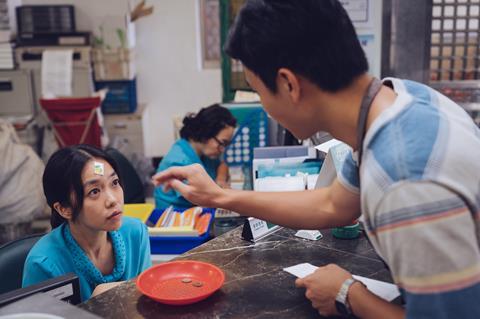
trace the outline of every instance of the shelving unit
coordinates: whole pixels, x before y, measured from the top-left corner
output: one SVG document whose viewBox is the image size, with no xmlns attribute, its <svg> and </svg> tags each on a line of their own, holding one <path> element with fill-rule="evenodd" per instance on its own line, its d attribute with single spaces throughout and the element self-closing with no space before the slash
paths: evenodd
<svg viewBox="0 0 480 319">
<path fill-rule="evenodd" d="M 222 50 L 221 60 L 223 92 L 223 102 L 228 102 L 233 101 L 236 90 L 251 90 L 246 82 L 243 70 L 243 67 L 241 63 L 232 59 Z M 228 31 L 245 0 L 220 0 L 220 18 L 221 46 L 223 49 L 228 35 Z"/>
</svg>

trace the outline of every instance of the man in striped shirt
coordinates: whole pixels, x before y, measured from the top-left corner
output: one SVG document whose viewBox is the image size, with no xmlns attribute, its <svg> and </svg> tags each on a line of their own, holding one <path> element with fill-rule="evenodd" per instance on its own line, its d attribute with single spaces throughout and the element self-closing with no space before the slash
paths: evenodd
<svg viewBox="0 0 480 319">
<path fill-rule="evenodd" d="M 347 156 L 337 179 L 328 187 L 310 191 L 275 193 L 238 191 L 219 188 L 199 166 L 172 168 L 153 177 L 154 183 L 174 188 L 190 201 L 203 206 L 224 208 L 293 228 L 304 229 L 318 229 L 347 225 L 363 214 L 368 235 L 377 252 L 389 266 L 395 283 L 400 287 L 406 303 L 405 308 L 387 302 L 372 294 L 346 271 L 335 265 L 322 266 L 313 274 L 297 281 L 297 286 L 306 288 L 306 296 L 321 315 L 354 315 L 365 318 L 480 318 L 480 259 L 479 244 L 480 176 L 480 132 L 465 112 L 457 105 L 437 92 L 419 83 L 396 79 L 375 80 L 367 73 L 368 65 L 352 24 L 338 0 L 247 0 L 230 31 L 226 47 L 227 53 L 244 64 L 247 83 L 259 94 L 266 111 L 298 138 L 305 139 L 319 131 L 327 131 L 356 150 Z"/>
<path fill-rule="evenodd" d="M 466 112 L 446 97 L 419 83 L 395 79 L 384 79 L 383 83 L 393 88 L 397 95 L 394 103 L 377 117 L 368 130 L 365 138 L 363 159 L 360 171 L 351 154 L 347 158 L 339 175 L 339 182 L 350 190 L 359 194 L 367 233 L 378 254 L 387 262 L 397 285 L 401 288 L 407 305 L 407 316 L 418 318 L 469 318 L 480 317 L 477 300 L 480 295 L 479 213 L 480 209 L 480 132 Z"/>
</svg>

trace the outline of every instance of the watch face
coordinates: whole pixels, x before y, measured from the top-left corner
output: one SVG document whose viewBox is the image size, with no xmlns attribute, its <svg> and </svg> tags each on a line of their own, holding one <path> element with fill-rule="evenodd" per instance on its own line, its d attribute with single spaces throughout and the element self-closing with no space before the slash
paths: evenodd
<svg viewBox="0 0 480 319">
<path fill-rule="evenodd" d="M 349 313 L 347 307 L 342 303 L 336 300 L 335 302 L 336 308 L 339 313 L 339 314 L 344 315 L 349 315 Z"/>
</svg>

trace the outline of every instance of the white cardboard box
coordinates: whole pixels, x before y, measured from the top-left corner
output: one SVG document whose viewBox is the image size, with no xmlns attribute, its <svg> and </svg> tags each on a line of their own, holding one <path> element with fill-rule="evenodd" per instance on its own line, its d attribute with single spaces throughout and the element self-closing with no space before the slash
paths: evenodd
<svg viewBox="0 0 480 319">
<path fill-rule="evenodd" d="M 322 166 L 316 183 L 315 188 L 327 187 L 333 182 L 337 175 L 337 172 L 341 170 L 343 163 L 348 152 L 352 150 L 350 146 L 336 139 L 331 140 L 326 142 L 315 147 L 315 148 L 321 152 L 326 153 L 326 157 Z"/>
</svg>

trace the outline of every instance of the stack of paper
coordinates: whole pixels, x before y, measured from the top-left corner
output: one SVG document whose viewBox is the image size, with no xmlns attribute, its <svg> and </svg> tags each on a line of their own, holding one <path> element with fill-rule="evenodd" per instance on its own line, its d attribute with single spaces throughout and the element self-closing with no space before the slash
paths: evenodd
<svg viewBox="0 0 480 319">
<path fill-rule="evenodd" d="M 10 43 L 11 37 L 11 33 L 10 29 L 9 18 L 8 5 L 6 0 L 0 0 L 0 69 L 14 69 L 13 51 Z"/>
<path fill-rule="evenodd" d="M 0 43 L 6 43 L 10 42 L 11 38 L 11 31 L 8 29 L 0 29 Z"/>
<path fill-rule="evenodd" d="M 229 210 L 218 208 L 217 208 L 215 212 L 215 217 L 216 219 L 229 218 L 233 218 L 240 217 L 241 215 L 235 212 Z"/>
<path fill-rule="evenodd" d="M 72 96 L 73 59 L 73 50 L 46 50 L 42 53 L 41 76 L 41 84 L 42 90 L 41 94 L 45 98 L 65 97 Z"/>
<path fill-rule="evenodd" d="M 8 42 L 4 42 L 6 43 L 0 43 L 0 69 L 14 69 L 14 61 L 12 45 Z"/>
<path fill-rule="evenodd" d="M 202 236 L 207 230 L 212 217 L 212 214 L 202 214 L 202 207 L 193 207 L 182 212 L 175 211 L 172 207 L 168 207 L 162 214 L 155 225 L 155 227 L 149 227 L 149 234 L 155 236 Z"/>
</svg>

